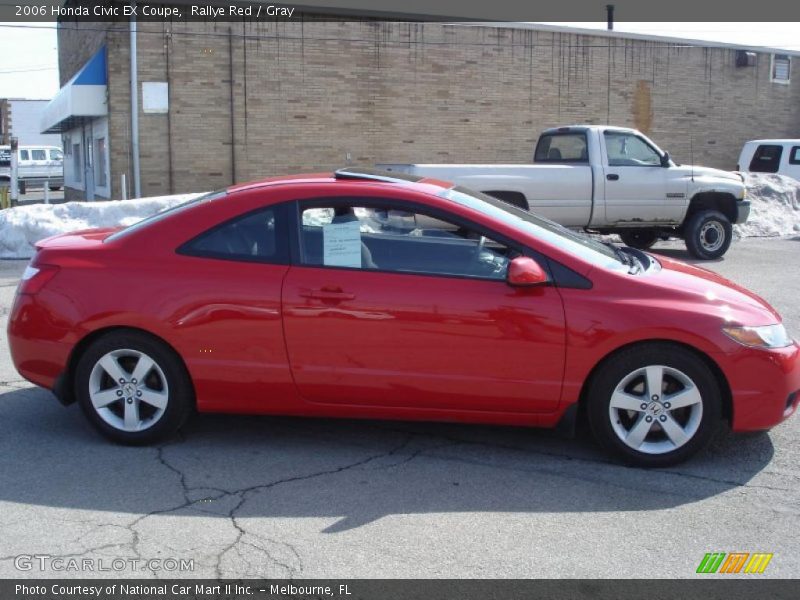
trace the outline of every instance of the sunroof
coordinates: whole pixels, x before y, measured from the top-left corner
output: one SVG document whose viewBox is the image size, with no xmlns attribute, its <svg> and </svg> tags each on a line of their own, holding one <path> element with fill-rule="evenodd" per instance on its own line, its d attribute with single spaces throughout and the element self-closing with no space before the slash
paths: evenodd
<svg viewBox="0 0 800 600">
<path fill-rule="evenodd" d="M 387 182 L 417 182 L 423 179 L 423 177 L 408 174 L 391 172 L 383 170 L 367 167 L 350 167 L 337 170 L 334 174 L 335 178 L 340 179 L 348 179 L 365 180 Z"/>
</svg>

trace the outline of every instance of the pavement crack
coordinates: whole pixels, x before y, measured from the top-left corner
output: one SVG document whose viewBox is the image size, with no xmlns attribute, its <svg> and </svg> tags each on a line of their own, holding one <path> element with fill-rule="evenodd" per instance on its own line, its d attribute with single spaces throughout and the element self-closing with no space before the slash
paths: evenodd
<svg viewBox="0 0 800 600">
<path fill-rule="evenodd" d="M 392 456 L 406 448 L 412 440 L 414 436 L 407 435 L 405 439 L 399 444 L 387 451 L 372 455 L 354 462 L 339 467 L 318 471 L 310 474 L 287 477 L 263 484 L 246 487 L 230 492 L 232 496 L 239 495 L 239 500 L 229 511 L 227 515 L 236 531 L 236 538 L 219 552 L 215 568 L 215 575 L 218 579 L 223 577 L 222 568 L 222 563 L 227 553 L 237 547 L 248 533 L 242 525 L 237 514 L 251 495 L 265 491 L 284 484 L 310 480 L 321 477 L 336 475 L 365 465 L 380 459 Z M 269 552 L 263 548 L 259 547 L 263 552 L 269 556 Z M 290 546 L 295 554 L 300 557 L 295 548 Z M 290 569 L 289 576 L 295 575 Z M 282 566 L 287 567 L 282 563 L 276 563 Z"/>
</svg>

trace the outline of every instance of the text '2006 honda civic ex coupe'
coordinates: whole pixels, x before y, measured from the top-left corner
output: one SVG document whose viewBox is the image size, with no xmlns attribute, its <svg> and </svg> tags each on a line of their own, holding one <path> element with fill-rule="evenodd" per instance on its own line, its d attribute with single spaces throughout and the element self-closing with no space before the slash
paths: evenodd
<svg viewBox="0 0 800 600">
<path fill-rule="evenodd" d="M 76 232 L 43 240 L 22 278 L 8 325 L 13 362 L 24 378 L 53 391 L 64 404 L 78 402 L 93 425 L 112 440 L 133 444 L 151 443 L 174 433 L 193 411 L 333 417 L 452 421 L 550 427 L 570 425 L 584 413 L 598 442 L 631 464 L 662 467 L 686 459 L 704 446 L 723 419 L 737 432 L 769 429 L 792 415 L 800 401 L 800 347 L 787 334 L 776 311 L 756 295 L 704 269 L 591 239 L 493 198 L 435 180 L 350 169 L 331 174 L 270 179 L 203 196 L 123 229 Z"/>
</svg>

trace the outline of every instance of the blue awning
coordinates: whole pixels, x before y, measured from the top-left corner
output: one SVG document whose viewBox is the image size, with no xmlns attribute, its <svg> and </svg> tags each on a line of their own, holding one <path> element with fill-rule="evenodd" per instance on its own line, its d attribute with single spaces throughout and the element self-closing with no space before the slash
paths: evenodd
<svg viewBox="0 0 800 600">
<path fill-rule="evenodd" d="M 45 108 L 42 119 L 41 126 L 42 133 L 60 133 L 80 126 L 88 120 L 108 115 L 107 98 L 107 58 L 106 49 L 104 45 L 72 78 L 68 83 L 64 85 Z"/>
</svg>

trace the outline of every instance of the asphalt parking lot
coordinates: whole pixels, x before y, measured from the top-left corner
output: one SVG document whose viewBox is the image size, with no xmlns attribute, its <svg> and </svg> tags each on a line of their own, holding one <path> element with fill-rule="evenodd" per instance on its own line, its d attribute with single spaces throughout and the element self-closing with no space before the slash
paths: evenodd
<svg viewBox="0 0 800 600">
<path fill-rule="evenodd" d="M 244 578 L 249 577 L 420 577 L 530 578 L 535 577 L 691 577 L 706 552 L 771 552 L 775 555 L 763 577 L 800 577 L 800 419 L 795 417 L 767 434 L 743 436 L 718 435 L 709 449 L 685 465 L 658 471 L 632 469 L 610 462 L 587 436 L 568 441 L 546 431 L 495 427 L 218 416 L 194 417 L 180 437 L 159 447 L 130 448 L 111 445 L 92 431 L 76 406 L 62 408 L 50 394 L 23 381 L 10 363 L 5 332 L 9 309 L 25 261 L 0 261 L 0 542 L 0 577 L 173 576 Z M 760 293 L 781 312 L 791 333 L 800 336 L 800 238 L 737 241 L 723 260 L 704 265 Z M 180 572 L 133 567 L 91 573 L 45 569 L 18 570 L 20 554 L 95 560 L 96 569 L 117 557 L 133 559 L 194 559 L 194 571 Z M 664 243 L 656 250 L 686 260 L 682 245 Z"/>
</svg>

